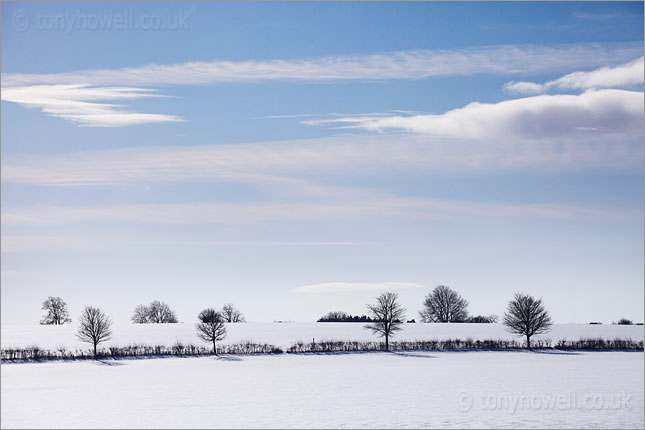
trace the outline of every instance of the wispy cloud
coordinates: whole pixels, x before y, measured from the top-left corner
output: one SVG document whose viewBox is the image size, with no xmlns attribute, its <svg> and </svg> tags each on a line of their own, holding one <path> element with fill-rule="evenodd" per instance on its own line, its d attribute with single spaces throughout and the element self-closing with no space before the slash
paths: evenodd
<svg viewBox="0 0 645 430">
<path fill-rule="evenodd" d="M 415 197 L 398 197 L 382 193 L 368 193 L 366 198 L 363 193 L 354 193 L 354 198 L 329 199 L 325 201 L 313 202 L 308 201 L 235 203 L 189 203 L 120 205 L 96 207 L 64 207 L 58 206 L 3 209 L 3 227 L 69 225 L 116 224 L 128 223 L 154 225 L 239 224 L 281 222 L 313 222 L 333 220 L 355 221 L 378 220 L 429 220 L 456 219 L 466 217 L 503 218 L 569 219 L 630 219 L 641 214 L 638 210 L 597 208 L 559 204 L 487 203 L 457 201 Z"/>
<path fill-rule="evenodd" d="M 505 90 L 512 93 L 531 94 L 536 94 L 546 92 L 551 89 L 574 90 L 597 88 L 621 88 L 638 86 L 642 86 L 644 82 L 645 69 L 643 56 L 631 62 L 613 67 L 604 67 L 588 72 L 576 72 L 568 74 L 557 79 L 545 83 L 525 82 L 509 82 L 504 85 Z"/>
<path fill-rule="evenodd" d="M 112 234 L 108 235 L 98 233 L 90 234 L 86 231 L 81 234 L 72 234 L 68 233 L 64 235 L 56 234 L 45 235 L 3 234 L 1 254 L 26 254 L 56 252 L 77 251 L 81 250 L 85 251 L 109 249 L 132 249 L 165 246 L 179 247 L 183 246 L 198 247 L 211 247 L 215 246 L 236 247 L 333 247 L 366 246 L 374 244 L 371 242 L 335 241 L 250 241 L 212 240 L 207 237 L 192 240 L 186 239 L 176 239 L 130 235 L 125 236 Z"/>
<path fill-rule="evenodd" d="M 161 85 L 195 85 L 228 82 L 283 80 L 317 81 L 346 80 L 421 79 L 437 76 L 492 74 L 501 75 L 530 74 L 548 71 L 571 70 L 623 62 L 642 54 L 642 42 L 634 43 L 590 44 L 551 46 L 529 45 L 507 45 L 471 48 L 456 50 L 425 50 L 399 51 L 380 54 L 349 56 L 334 56 L 305 59 L 282 59 L 263 61 L 202 61 L 168 65 L 153 64 L 140 67 L 116 69 L 86 70 L 64 73 L 40 74 L 6 73 L 2 75 L 3 86 L 47 84 L 134 85 L 156 86 Z"/>
<path fill-rule="evenodd" d="M 424 135 L 394 135 L 384 134 L 259 143 L 135 148 L 91 151 L 66 154 L 3 159 L 2 178 L 3 183 L 18 183 L 45 186 L 102 186 L 193 181 L 235 181 L 279 191 L 312 195 L 330 194 L 339 195 L 338 190 L 329 191 L 306 181 L 307 176 L 313 173 L 333 173 L 344 170 L 365 175 L 381 174 L 382 170 L 424 173 L 434 172 L 485 171 L 505 169 L 524 170 L 528 169 L 553 170 L 618 169 L 623 171 L 642 168 L 642 138 L 638 136 L 631 139 L 596 139 L 590 136 L 566 143 L 566 152 L 558 139 L 535 141 L 504 141 L 499 139 L 479 143 L 462 139 L 437 139 Z"/>
<path fill-rule="evenodd" d="M 534 140 L 560 138 L 583 138 L 606 136 L 643 136 L 643 93 L 623 90 L 590 90 L 580 95 L 543 95 L 499 102 L 490 104 L 476 103 L 438 115 L 414 115 L 410 116 L 396 115 L 385 117 L 350 117 L 303 121 L 303 123 L 313 125 L 332 125 L 344 128 L 355 128 L 380 132 L 390 130 L 398 130 L 437 136 L 477 140 L 498 139 L 511 139 Z"/>
<path fill-rule="evenodd" d="M 611 13 L 594 13 L 575 10 L 572 14 L 573 17 L 581 20 L 594 21 L 609 21 L 619 19 L 629 18 L 636 19 L 642 19 L 642 15 L 635 14 L 619 13 L 615 12 Z"/>
<path fill-rule="evenodd" d="M 173 115 L 142 113 L 126 111 L 123 105 L 101 103 L 97 101 L 116 100 L 131 100 L 145 98 L 165 97 L 151 89 L 124 87 L 94 87 L 83 84 L 74 84 L 70 85 L 41 85 L 6 87 L 2 88 L 2 100 L 17 103 L 24 106 L 38 108 L 43 112 L 52 116 L 62 118 L 83 126 L 104 127 L 115 127 L 151 123 L 174 122 L 183 121 L 181 118 Z"/>
<path fill-rule="evenodd" d="M 293 289 L 292 291 L 296 293 L 340 293 L 363 292 L 368 292 L 386 290 L 392 290 L 416 288 L 423 288 L 424 286 L 415 283 L 399 282 L 364 283 L 347 282 L 331 282 L 327 283 L 323 283 L 300 286 Z"/>
<path fill-rule="evenodd" d="M 59 235 L 43 234 L 39 235 L 31 234 L 2 234 L 3 245 L 1 250 L 2 254 L 12 254 L 35 253 L 57 251 L 57 252 L 100 249 L 112 246 L 115 242 L 114 237 L 102 238 L 107 240 L 97 240 L 87 235 Z"/>
</svg>

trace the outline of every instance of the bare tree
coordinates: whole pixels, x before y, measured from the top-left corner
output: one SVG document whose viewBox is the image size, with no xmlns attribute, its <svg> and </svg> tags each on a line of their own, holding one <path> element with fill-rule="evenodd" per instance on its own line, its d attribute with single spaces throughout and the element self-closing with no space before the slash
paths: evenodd
<svg viewBox="0 0 645 430">
<path fill-rule="evenodd" d="M 222 312 L 222 316 L 225 322 L 234 323 L 245 322 L 245 319 L 241 312 L 235 308 L 231 303 L 223 305 Z"/>
<path fill-rule="evenodd" d="M 67 305 L 62 298 L 49 296 L 47 300 L 42 303 L 42 310 L 46 310 L 47 313 L 39 323 L 43 325 L 60 325 L 66 323 L 71 323 L 71 319 L 67 307 Z"/>
<path fill-rule="evenodd" d="M 368 312 L 375 322 L 363 326 L 385 339 L 385 350 L 389 352 L 389 338 L 395 332 L 401 329 L 405 315 L 405 311 L 398 302 L 398 295 L 395 293 L 388 292 L 380 295 L 377 299 L 377 303 L 373 305 L 367 305 Z"/>
<path fill-rule="evenodd" d="M 533 335 L 545 333 L 549 331 L 552 324 L 552 321 L 543 304 L 541 299 L 537 299 L 529 295 L 519 294 L 516 293 L 513 299 L 509 302 L 506 313 L 504 315 L 503 322 L 511 333 L 526 336 L 527 348 L 531 349 L 530 339 Z"/>
<path fill-rule="evenodd" d="M 211 308 L 207 308 L 200 312 L 198 316 L 199 321 L 196 325 L 197 331 L 197 336 L 205 342 L 212 342 L 213 346 L 213 353 L 217 355 L 216 342 L 224 339 L 226 335 L 226 329 L 224 320 L 220 312 Z"/>
<path fill-rule="evenodd" d="M 132 322 L 137 324 L 154 323 L 178 323 L 176 315 L 165 302 L 156 301 L 151 302 L 149 306 L 142 305 L 138 305 L 135 309 L 131 318 Z"/>
<path fill-rule="evenodd" d="M 440 322 L 444 323 L 455 322 L 464 322 L 468 317 L 468 302 L 464 299 L 455 291 L 444 285 L 436 286 L 433 291 L 426 296 L 423 310 L 419 312 L 423 322 Z"/>
<path fill-rule="evenodd" d="M 144 305 L 138 305 L 135 309 L 131 318 L 131 321 L 136 324 L 143 324 L 148 323 L 149 312 L 148 308 Z"/>
<path fill-rule="evenodd" d="M 97 308 L 86 306 L 83 311 L 79 320 L 79 325 L 76 337 L 83 342 L 90 343 L 93 345 L 93 354 L 95 358 L 97 355 L 97 346 L 102 342 L 110 339 L 112 321 L 104 312 Z"/>
</svg>

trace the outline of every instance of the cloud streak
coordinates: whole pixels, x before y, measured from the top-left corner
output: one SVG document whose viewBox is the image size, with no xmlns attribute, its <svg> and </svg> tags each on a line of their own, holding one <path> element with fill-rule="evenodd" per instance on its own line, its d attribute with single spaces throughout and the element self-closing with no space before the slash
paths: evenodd
<svg viewBox="0 0 645 430">
<path fill-rule="evenodd" d="M 475 103 L 437 115 L 414 115 L 410 116 L 396 115 L 385 117 L 350 117 L 302 121 L 306 125 L 332 125 L 342 128 L 356 128 L 379 132 L 392 130 L 418 133 L 442 137 L 479 140 L 503 139 L 507 140 L 544 140 L 557 138 L 582 139 L 612 136 L 643 136 L 643 92 L 608 90 L 590 90 L 580 95 L 544 95 L 504 101 L 491 104 Z"/>
<path fill-rule="evenodd" d="M 5 157 L 1 173 L 3 182 L 57 187 L 102 186 L 200 181 L 240 182 L 267 188 L 318 195 L 327 193 L 324 188 L 317 187 L 303 179 L 313 173 L 336 173 L 344 170 L 363 175 L 381 174 L 383 170 L 419 173 L 526 169 L 579 171 L 584 170 L 618 170 L 641 169 L 643 156 L 642 137 L 636 136 L 632 139 L 603 139 L 585 138 L 566 143 L 566 151 L 559 139 L 526 142 L 497 140 L 482 142 L 454 139 L 442 140 L 423 135 L 386 135 L 356 136 L 259 143 L 135 148 L 91 151 L 58 155 L 24 157 L 15 159 Z"/>
<path fill-rule="evenodd" d="M 415 283 L 399 282 L 364 283 L 346 282 L 330 282 L 328 283 L 323 283 L 300 286 L 293 289 L 292 292 L 299 293 L 341 293 L 364 292 L 418 288 L 424 288 L 424 286 Z"/>
<path fill-rule="evenodd" d="M 192 240 L 186 239 L 171 239 L 130 235 L 125 236 L 112 234 L 107 235 L 101 234 L 89 234 L 86 230 L 80 234 L 46 235 L 3 234 L 1 254 L 27 254 L 53 252 L 78 251 L 87 251 L 109 249 L 129 250 L 148 247 L 156 249 L 160 246 L 183 247 L 208 247 L 215 246 L 236 247 L 347 247 L 372 245 L 372 242 L 334 241 L 249 241 L 213 240 L 206 238 Z"/>
<path fill-rule="evenodd" d="M 605 88 L 626 88 L 643 85 L 645 71 L 644 58 L 642 57 L 628 63 L 613 67 L 604 67 L 588 72 L 577 72 L 571 73 L 554 80 L 542 84 L 533 82 L 509 82 L 504 85 L 504 90 L 512 93 L 525 94 L 537 94 L 546 92 L 552 89 L 569 90 L 579 90 Z"/>
<path fill-rule="evenodd" d="M 456 50 L 423 50 L 399 51 L 380 54 L 349 56 L 333 56 L 305 59 L 287 59 L 260 61 L 203 61 L 166 65 L 153 64 L 140 67 L 116 69 L 86 70 L 64 73 L 40 74 L 6 73 L 2 75 L 3 86 L 55 84 L 126 85 L 158 86 L 163 85 L 198 85 L 231 82 L 244 82 L 286 80 L 307 81 L 407 79 L 423 79 L 435 76 L 458 76 L 488 74 L 503 75 L 534 74 L 548 71 L 569 70 L 627 61 L 642 54 L 642 43 L 628 43 L 563 45 L 552 47 L 534 45 L 509 45 L 478 47 Z"/>
<path fill-rule="evenodd" d="M 588 219 L 629 219 L 640 215 L 638 210 L 616 209 L 599 209 L 588 207 L 554 204 L 478 203 L 415 197 L 398 197 L 381 193 L 367 193 L 363 191 L 338 199 L 317 202 L 301 201 L 288 202 L 216 203 L 139 204 L 96 207 L 64 207 L 58 206 L 3 209 L 3 227 L 70 225 L 106 225 L 127 223 L 153 225 L 239 224 L 283 222 L 314 222 L 334 220 L 351 221 L 384 220 L 440 220 L 464 218 L 497 218 L 501 219 L 522 217 L 557 220 Z"/>
<path fill-rule="evenodd" d="M 51 116 L 65 119 L 82 126 L 101 127 L 116 127 L 142 124 L 184 121 L 179 117 L 173 115 L 144 113 L 125 111 L 122 105 L 102 103 L 97 101 L 116 100 L 129 100 L 164 97 L 151 89 L 126 87 L 93 87 L 83 84 L 74 84 L 70 85 L 40 85 L 9 87 L 2 87 L 2 100 L 19 104 L 26 107 L 37 108 Z"/>
</svg>

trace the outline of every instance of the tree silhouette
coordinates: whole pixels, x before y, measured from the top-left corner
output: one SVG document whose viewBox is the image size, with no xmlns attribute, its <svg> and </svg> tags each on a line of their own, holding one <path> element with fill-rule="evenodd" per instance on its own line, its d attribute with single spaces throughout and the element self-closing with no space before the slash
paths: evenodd
<svg viewBox="0 0 645 430">
<path fill-rule="evenodd" d="M 531 349 L 530 339 L 533 335 L 545 333 L 549 331 L 552 324 L 552 321 L 543 304 L 541 299 L 536 299 L 530 295 L 518 294 L 516 293 L 513 299 L 509 302 L 507 310 L 504 316 L 503 322 L 511 333 L 526 336 L 527 348 Z"/>
<path fill-rule="evenodd" d="M 444 285 L 436 286 L 433 291 L 426 296 L 423 309 L 419 314 L 424 322 L 439 322 L 443 323 L 456 322 L 462 322 L 466 320 L 468 316 L 468 302 L 464 299 L 455 291 Z"/>
<path fill-rule="evenodd" d="M 213 353 L 217 355 L 216 342 L 224 339 L 226 335 L 226 329 L 224 320 L 220 312 L 211 308 L 207 308 L 200 312 L 198 316 L 199 321 L 196 325 L 197 332 L 197 336 L 205 342 L 212 342 L 213 346 Z"/>
<path fill-rule="evenodd" d="M 149 314 L 149 312 L 148 308 L 144 305 L 138 305 L 135 309 L 131 318 L 131 321 L 136 324 L 144 324 L 149 322 L 148 318 Z"/>
<path fill-rule="evenodd" d="M 395 332 L 401 329 L 402 322 L 404 319 L 405 309 L 402 308 L 398 302 L 398 295 L 394 293 L 388 292 L 380 295 L 377 299 L 377 303 L 373 305 L 367 305 L 368 311 L 373 320 L 373 322 L 364 326 L 365 328 L 370 330 L 380 336 L 385 338 L 385 350 L 389 352 L 389 338 Z"/>
<path fill-rule="evenodd" d="M 110 339 L 112 333 L 111 330 L 112 321 L 105 313 L 98 308 L 86 306 L 83 311 L 79 320 L 79 325 L 76 337 L 83 342 L 90 343 L 93 345 L 93 356 L 97 357 L 97 346 L 102 342 Z"/>
<path fill-rule="evenodd" d="M 245 319 L 241 312 L 235 308 L 232 304 L 228 303 L 223 306 L 222 311 L 222 316 L 225 322 L 234 323 L 245 322 Z"/>
<path fill-rule="evenodd" d="M 47 300 L 42 303 L 42 310 L 46 310 L 47 313 L 39 323 L 43 325 L 60 325 L 66 323 L 71 323 L 71 319 L 67 307 L 67 305 L 62 298 L 49 296 Z"/>
<path fill-rule="evenodd" d="M 142 305 L 138 305 L 135 309 L 131 318 L 132 322 L 137 324 L 154 323 L 177 323 L 178 321 L 176 315 L 169 306 L 169 304 L 156 300 L 151 302 L 149 306 Z"/>
</svg>

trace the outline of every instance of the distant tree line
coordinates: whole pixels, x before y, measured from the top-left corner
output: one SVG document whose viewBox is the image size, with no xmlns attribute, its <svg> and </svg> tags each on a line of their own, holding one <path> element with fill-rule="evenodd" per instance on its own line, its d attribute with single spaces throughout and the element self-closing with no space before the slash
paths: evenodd
<svg viewBox="0 0 645 430">
<path fill-rule="evenodd" d="M 359 316 L 357 315 L 351 315 L 344 312 L 337 311 L 335 312 L 330 312 L 317 320 L 317 322 L 358 322 L 362 323 L 367 322 L 371 322 L 373 321 L 371 317 L 364 315 Z"/>
<path fill-rule="evenodd" d="M 486 316 L 482 315 L 477 315 L 475 316 L 470 316 L 466 318 L 463 322 L 466 323 L 497 323 L 499 319 L 496 315 L 490 315 Z"/>
</svg>

